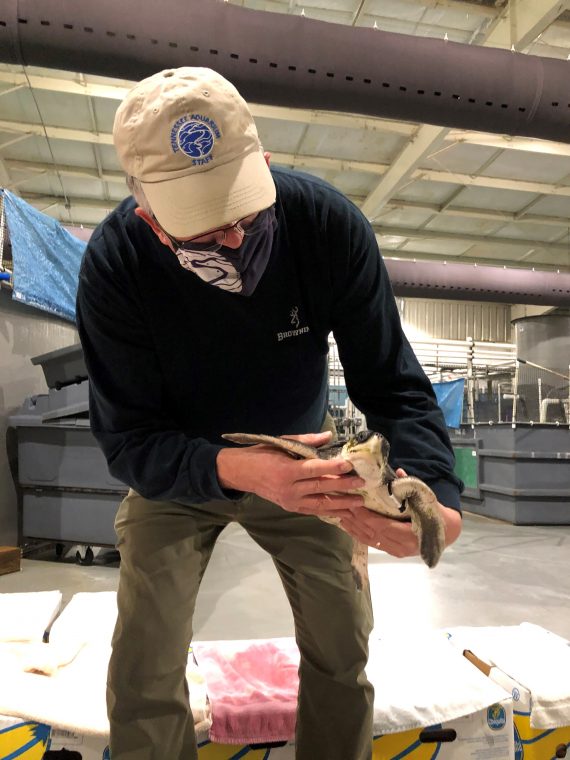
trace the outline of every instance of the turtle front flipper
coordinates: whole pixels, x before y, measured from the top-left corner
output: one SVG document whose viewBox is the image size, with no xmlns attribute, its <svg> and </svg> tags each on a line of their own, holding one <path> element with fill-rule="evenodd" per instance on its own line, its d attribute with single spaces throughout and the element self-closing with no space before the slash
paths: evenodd
<svg viewBox="0 0 570 760">
<path fill-rule="evenodd" d="M 313 459 L 318 458 L 317 449 L 294 440 L 262 434 L 233 433 L 231 434 L 222 434 L 222 438 L 238 444 L 247 445 L 262 444 L 276 447 L 297 458 Z"/>
<path fill-rule="evenodd" d="M 429 486 L 419 479 L 414 477 L 398 478 L 391 482 L 392 493 L 402 502 L 406 501 L 413 528 L 418 538 L 421 556 L 428 567 L 432 568 L 436 566 L 445 548 L 445 533 L 443 521 L 438 506 L 437 498 Z"/>
</svg>

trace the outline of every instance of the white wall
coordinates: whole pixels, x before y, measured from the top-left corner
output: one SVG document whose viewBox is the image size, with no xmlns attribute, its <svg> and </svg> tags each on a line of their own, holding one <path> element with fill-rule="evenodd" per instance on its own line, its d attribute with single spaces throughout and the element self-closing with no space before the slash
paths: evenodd
<svg viewBox="0 0 570 760">
<path fill-rule="evenodd" d="M 505 343 L 511 341 L 511 306 L 502 304 L 413 298 L 397 298 L 405 333 L 410 340 L 423 340 L 431 338 L 454 340 L 464 340 L 469 337 L 477 341 Z"/>
<path fill-rule="evenodd" d="M 41 367 L 32 366 L 30 358 L 76 343 L 78 339 L 74 325 L 39 310 L 30 308 L 12 300 L 11 293 L 3 288 L 0 292 L 0 545 L 17 545 L 17 503 L 5 445 L 8 416 L 16 411 L 27 396 L 48 392 Z"/>
</svg>

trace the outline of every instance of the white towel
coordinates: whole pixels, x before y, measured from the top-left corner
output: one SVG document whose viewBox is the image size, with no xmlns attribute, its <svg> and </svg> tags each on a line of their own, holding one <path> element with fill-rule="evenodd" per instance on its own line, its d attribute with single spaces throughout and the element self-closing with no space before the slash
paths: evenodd
<svg viewBox="0 0 570 760">
<path fill-rule="evenodd" d="M 469 628 L 455 628 L 450 630 L 452 643 L 461 650 L 470 649 L 482 660 L 498 668 L 531 692 L 531 707 L 530 724 L 533 729 L 550 729 L 570 725 L 570 642 L 534 624 L 523 623 L 518 626 Z"/>
<path fill-rule="evenodd" d="M 0 642 L 0 672 L 5 678 L 9 672 L 28 672 L 51 676 L 55 674 L 57 670 L 70 664 L 76 657 L 83 645 L 78 643 L 74 646 L 68 645 L 54 645 L 37 642 Z"/>
<path fill-rule="evenodd" d="M 12 597 L 0 609 L 0 632 L 3 610 L 11 615 L 10 637 L 10 643 L 0 643 L 0 714 L 17 716 L 81 734 L 108 737 L 109 727 L 106 709 L 106 680 L 111 648 L 111 639 L 117 616 L 116 592 L 77 593 L 51 627 L 48 645 L 41 643 L 44 629 L 54 616 L 54 602 L 61 606 L 61 592 L 46 592 L 42 594 L 5 594 L 0 597 Z M 204 680 L 193 659 L 189 656 L 187 675 L 197 738 L 206 739 L 211 723 Z M 30 611 L 39 607 L 43 611 L 36 622 Z M 27 643 L 26 638 L 42 630 L 35 643 Z"/>
<path fill-rule="evenodd" d="M 8 666 L 6 650 L 2 664 L 6 667 L 0 680 L 0 714 L 16 716 L 85 735 L 108 737 L 109 729 L 106 706 L 106 676 L 111 649 L 109 645 L 88 644 L 81 647 L 69 664 L 57 667 L 50 676 L 23 671 L 18 655 Z M 191 705 L 197 736 L 202 739 L 206 737 L 211 724 L 205 689 L 204 681 L 194 663 L 190 661 L 187 674 L 191 697 Z M 44 648 L 50 649 L 51 644 L 42 644 Z"/>
<path fill-rule="evenodd" d="M 6 593 L 0 594 L 0 641 L 32 641 L 41 642 L 44 634 L 60 610 L 62 601 L 62 593 L 58 590 L 51 591 L 26 593 Z"/>
<path fill-rule="evenodd" d="M 55 621 L 50 630 L 49 640 L 50 644 L 71 643 L 110 645 L 117 616 L 117 609 L 116 592 L 84 592 L 75 594 Z"/>
<path fill-rule="evenodd" d="M 11 669 L 0 681 L 0 714 L 12 715 L 87 735 L 108 736 L 109 728 L 106 711 L 105 694 L 106 672 L 110 651 L 110 647 L 85 646 L 68 666 L 57 669 L 53 676 L 48 676 Z"/>
<path fill-rule="evenodd" d="M 444 635 L 436 631 L 424 630 L 413 636 L 407 635 L 371 640 L 369 664 L 366 670 L 369 679 L 375 686 L 374 719 L 374 734 L 388 734 L 441 723 L 465 716 L 511 697 L 506 691 L 479 672 L 463 657 L 462 653 L 451 646 Z"/>
</svg>

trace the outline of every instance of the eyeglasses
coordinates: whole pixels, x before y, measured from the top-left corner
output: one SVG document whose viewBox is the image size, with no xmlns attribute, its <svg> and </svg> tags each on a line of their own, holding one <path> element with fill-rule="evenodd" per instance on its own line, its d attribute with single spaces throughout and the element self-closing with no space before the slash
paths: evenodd
<svg viewBox="0 0 570 760">
<path fill-rule="evenodd" d="M 180 240 L 172 236 L 164 230 L 163 231 L 175 248 L 184 251 L 207 252 L 217 252 L 222 248 L 229 232 L 236 231 L 243 237 L 254 235 L 262 229 L 266 224 L 266 219 L 271 207 L 259 212 L 248 216 L 231 224 L 224 228 L 220 228 L 188 240 Z M 203 238 L 216 235 L 215 241 L 204 241 Z M 218 237 L 221 233 L 221 239 Z"/>
</svg>

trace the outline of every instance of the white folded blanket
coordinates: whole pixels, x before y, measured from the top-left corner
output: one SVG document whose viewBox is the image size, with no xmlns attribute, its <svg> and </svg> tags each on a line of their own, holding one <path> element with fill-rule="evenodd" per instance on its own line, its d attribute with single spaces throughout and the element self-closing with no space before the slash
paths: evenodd
<svg viewBox="0 0 570 760">
<path fill-rule="evenodd" d="M 0 672 L 3 677 L 8 677 L 10 673 L 16 673 L 27 672 L 50 676 L 54 675 L 57 670 L 70 664 L 76 657 L 83 645 L 79 643 L 74 645 L 48 644 L 37 642 L 14 642 L 10 643 L 0 642 Z"/>
<path fill-rule="evenodd" d="M 49 638 L 50 644 L 69 643 L 89 643 L 110 645 L 117 617 L 117 609 L 116 592 L 82 592 L 74 595 L 60 615 L 51 626 Z"/>
<path fill-rule="evenodd" d="M 0 714 L 12 715 L 88 735 L 106 736 L 109 732 L 105 698 L 107 665 L 111 647 L 84 646 L 68 666 L 58 668 L 52 676 L 48 676 L 19 670 L 16 663 L 11 667 L 6 676 L 0 679 Z"/>
<path fill-rule="evenodd" d="M 26 653 L 22 649 L 14 648 L 11 659 L 8 646 L 0 653 L 2 673 L 0 680 L 0 714 L 16 716 L 82 734 L 107 737 L 110 733 L 106 707 L 106 678 L 111 649 L 109 645 L 88 644 L 66 650 L 64 646 L 57 646 L 51 651 L 52 644 L 37 644 L 38 648 L 45 647 L 46 653 L 31 650 Z M 211 723 L 204 681 L 195 664 L 190 656 L 187 673 L 189 685 L 191 705 L 197 736 L 205 739 Z M 38 670 L 27 672 L 28 665 L 42 663 L 46 671 L 48 664 L 52 666 L 50 675 L 39 674 Z M 72 657 L 68 663 L 63 662 L 67 657 Z"/>
<path fill-rule="evenodd" d="M 6 642 L 13 641 L 32 641 L 41 642 L 44 634 L 60 610 L 62 602 L 62 593 L 57 590 L 50 591 L 29 593 L 6 593 L 0 594 L 0 641 Z"/>
<path fill-rule="evenodd" d="M 106 680 L 111 648 L 111 640 L 117 616 L 116 592 L 87 592 L 75 594 L 51 627 L 48 644 L 40 643 L 42 636 L 34 643 L 12 641 L 0 645 L 0 714 L 13 715 L 86 735 L 109 736 L 109 727 L 106 708 Z M 207 737 L 211 722 L 204 680 L 190 654 L 187 669 L 191 706 L 197 736 L 202 739 Z M 27 612 L 40 594 L 0 595 L 21 598 L 12 602 L 14 615 L 25 620 Z M 12 626 L 12 632 L 27 633 L 28 629 L 22 624 Z M 57 592 L 58 609 L 61 604 L 61 594 Z M 44 608 L 49 600 L 42 598 Z M 45 612 L 40 620 L 47 620 Z"/>
<path fill-rule="evenodd" d="M 469 649 L 482 660 L 498 668 L 531 692 L 531 705 L 530 724 L 533 729 L 550 729 L 570 725 L 570 643 L 564 639 L 535 624 L 523 623 L 517 626 L 466 628 L 450 628 L 451 637 L 450 642 L 462 650 Z"/>
</svg>

